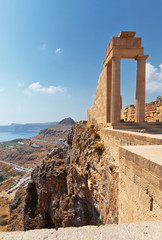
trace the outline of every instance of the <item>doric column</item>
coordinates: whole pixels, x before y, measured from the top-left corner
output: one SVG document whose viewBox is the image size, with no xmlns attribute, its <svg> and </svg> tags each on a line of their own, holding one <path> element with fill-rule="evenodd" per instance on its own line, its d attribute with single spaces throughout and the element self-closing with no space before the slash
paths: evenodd
<svg viewBox="0 0 162 240">
<path fill-rule="evenodd" d="M 109 64 L 106 65 L 106 122 L 109 123 L 110 123 L 111 105 L 111 74 L 112 70 L 111 72 L 112 67 L 110 61 Z"/>
<path fill-rule="evenodd" d="M 120 108 L 121 103 L 120 98 L 120 57 L 113 57 L 112 60 L 112 68 L 111 85 L 111 123 L 116 123 L 120 122 L 120 117 L 121 113 Z"/>
<path fill-rule="evenodd" d="M 135 122 L 144 122 L 145 120 L 145 63 L 148 56 L 149 55 L 145 55 L 141 56 L 137 56 L 136 58 L 137 62 L 137 72 L 136 89 L 136 95 L 135 112 Z"/>
</svg>

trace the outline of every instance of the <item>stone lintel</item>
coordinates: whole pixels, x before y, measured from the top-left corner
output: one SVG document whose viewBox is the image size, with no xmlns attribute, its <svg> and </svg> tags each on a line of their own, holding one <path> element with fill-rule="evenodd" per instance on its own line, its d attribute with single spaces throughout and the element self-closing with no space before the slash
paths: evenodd
<svg viewBox="0 0 162 240">
<path fill-rule="evenodd" d="M 136 58 L 139 56 L 145 56 L 147 59 L 148 55 L 143 55 L 144 51 L 144 47 L 132 47 L 126 48 L 122 46 L 117 46 L 119 47 L 114 46 L 116 47 L 113 47 L 105 59 L 103 63 L 106 66 L 107 65 L 110 60 L 111 62 L 112 57 L 117 56 L 124 59 L 124 58 L 128 58 L 133 59 L 133 58 L 137 60 Z"/>
<path fill-rule="evenodd" d="M 133 38 L 136 34 L 136 32 L 134 31 L 121 31 L 119 35 L 117 36 L 119 37 L 121 37 L 124 38 L 122 37 L 127 38 Z"/>
<path fill-rule="evenodd" d="M 130 48 L 134 49 L 132 48 L 141 48 L 141 38 L 126 38 L 112 37 L 112 38 L 108 46 L 105 51 L 105 58 L 107 57 L 112 50 L 112 49 L 116 47 L 120 48 L 123 47 L 125 49 Z"/>
</svg>

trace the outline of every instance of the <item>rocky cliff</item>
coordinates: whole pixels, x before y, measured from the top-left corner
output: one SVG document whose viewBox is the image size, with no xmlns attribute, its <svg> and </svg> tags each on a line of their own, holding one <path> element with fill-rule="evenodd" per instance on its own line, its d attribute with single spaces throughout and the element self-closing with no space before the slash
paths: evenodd
<svg viewBox="0 0 162 240">
<path fill-rule="evenodd" d="M 62 147 L 56 148 L 49 152 L 41 165 L 36 167 L 31 176 L 32 181 L 29 184 L 24 194 L 22 188 L 18 191 L 12 204 L 10 204 L 10 219 L 8 227 L 8 231 L 19 230 L 26 230 L 40 228 L 54 228 L 75 226 L 92 225 L 107 223 L 118 223 L 118 168 L 115 163 L 115 162 L 110 156 L 94 126 L 88 127 L 81 122 L 76 124 L 69 133 L 67 141 L 68 145 L 62 145 Z"/>
</svg>

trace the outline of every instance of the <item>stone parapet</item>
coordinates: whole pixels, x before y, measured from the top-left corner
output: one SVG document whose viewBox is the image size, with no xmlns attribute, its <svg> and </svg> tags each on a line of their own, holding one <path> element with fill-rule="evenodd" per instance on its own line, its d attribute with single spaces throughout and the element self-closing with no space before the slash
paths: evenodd
<svg viewBox="0 0 162 240">
<path fill-rule="evenodd" d="M 119 156 L 119 205 L 119 223 L 133 222 L 146 221 L 153 221 L 158 220 L 162 221 L 162 145 L 156 145 L 150 146 L 130 146 L 120 147 Z"/>
<path fill-rule="evenodd" d="M 162 134 L 150 134 L 135 132 L 128 131 L 122 130 L 118 130 L 106 128 L 102 128 L 104 129 L 101 129 L 100 134 L 101 135 L 103 140 L 106 147 L 110 152 L 111 156 L 119 163 L 119 147 L 121 146 L 125 146 L 148 145 L 162 145 Z"/>
<path fill-rule="evenodd" d="M 113 225 L 108 225 L 97 227 L 99 226 L 89 226 L 79 227 L 59 228 L 58 230 L 52 229 L 31 230 L 24 232 L 0 232 L 0 240 L 25 240 L 29 239 L 40 240 L 46 240 L 44 239 L 53 240 L 57 239 L 60 240 L 96 240 L 134 240 L 161 240 L 162 232 L 162 222 L 143 222 L 141 223 L 136 223 Z"/>
</svg>

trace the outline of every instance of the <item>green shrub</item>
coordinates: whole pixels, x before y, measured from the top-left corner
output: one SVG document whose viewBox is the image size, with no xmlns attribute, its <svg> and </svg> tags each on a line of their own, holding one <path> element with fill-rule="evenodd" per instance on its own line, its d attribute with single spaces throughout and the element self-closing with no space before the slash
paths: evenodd
<svg viewBox="0 0 162 240">
<path fill-rule="evenodd" d="M 68 196 L 70 199 L 72 197 L 72 193 L 69 193 Z"/>
<path fill-rule="evenodd" d="M 104 224 L 103 221 L 103 217 L 97 219 L 98 221 L 98 226 L 100 226 Z"/>
<path fill-rule="evenodd" d="M 5 218 L 9 215 L 5 214 L 3 215 L 1 215 L 0 218 Z"/>
<path fill-rule="evenodd" d="M 0 226 L 6 226 L 8 223 L 6 220 L 0 220 Z"/>
<path fill-rule="evenodd" d="M 93 148 L 95 151 L 96 152 L 100 155 L 102 154 L 104 150 L 105 150 L 104 145 L 103 143 L 97 143 L 93 145 Z"/>
<path fill-rule="evenodd" d="M 5 179 L 3 176 L 0 176 L 0 182 L 3 182 Z"/>
</svg>

